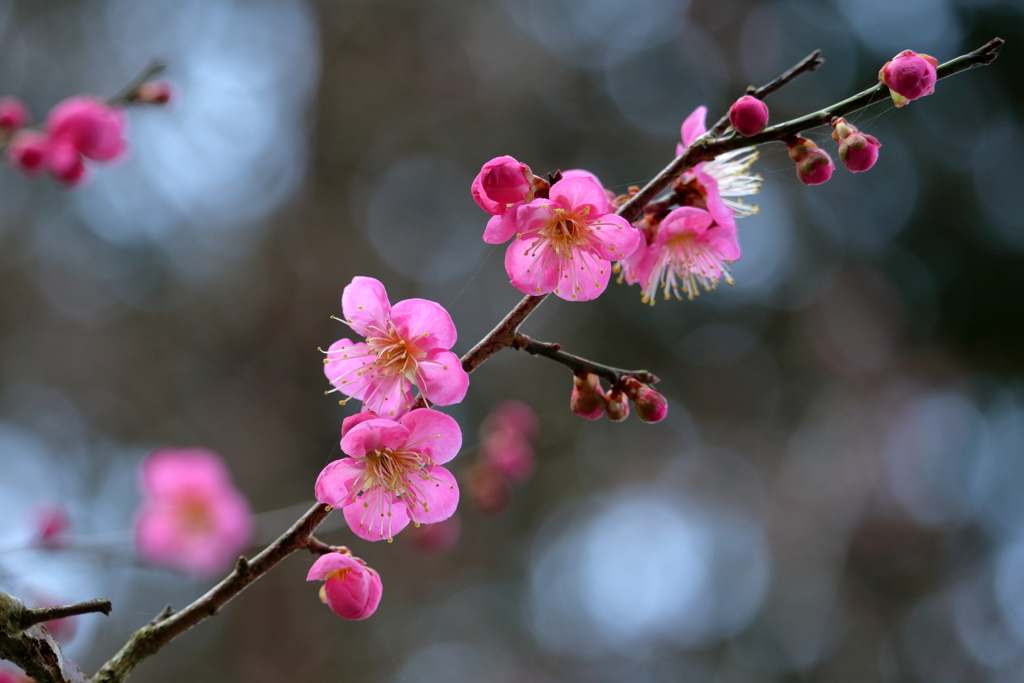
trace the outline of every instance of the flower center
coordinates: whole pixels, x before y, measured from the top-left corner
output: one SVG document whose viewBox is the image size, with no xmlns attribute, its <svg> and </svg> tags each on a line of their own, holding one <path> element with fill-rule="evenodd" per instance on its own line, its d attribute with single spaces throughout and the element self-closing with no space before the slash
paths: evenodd
<svg viewBox="0 0 1024 683">
<path fill-rule="evenodd" d="M 185 495 L 179 503 L 178 521 L 183 531 L 196 534 L 204 534 L 212 530 L 213 524 L 209 509 L 204 499 L 195 495 Z"/>
<path fill-rule="evenodd" d="M 378 485 L 388 492 L 397 492 L 399 496 L 404 495 L 409 487 L 409 474 L 415 471 L 421 470 L 428 464 L 420 453 L 409 451 L 386 448 L 366 454 L 365 459 L 367 467 L 365 476 L 367 480 L 364 490 Z"/>
<path fill-rule="evenodd" d="M 584 218 L 589 211 L 589 207 L 585 207 L 580 215 L 572 214 L 561 208 L 554 209 L 552 217 L 540 232 L 542 238 L 549 241 L 556 255 L 568 258 L 572 251 L 589 243 L 589 237 Z"/>
<path fill-rule="evenodd" d="M 650 279 L 645 286 L 642 302 L 653 305 L 659 285 L 663 290 L 664 297 L 667 301 L 674 294 L 677 299 L 682 299 L 683 293 L 691 300 L 700 293 L 700 287 L 709 292 L 715 288 L 720 278 L 724 277 L 729 284 L 733 283 L 727 262 L 712 248 L 705 244 L 696 242 L 696 234 L 683 234 L 675 237 L 667 242 L 651 272 Z"/>
<path fill-rule="evenodd" d="M 370 367 L 377 375 L 403 375 L 411 379 L 415 377 L 418 362 L 427 356 L 426 352 L 417 346 L 414 342 L 410 342 L 403 338 L 392 321 L 387 320 L 385 330 L 375 326 L 370 330 L 379 333 L 366 337 L 366 342 L 370 350 L 376 355 L 376 359 Z"/>
</svg>

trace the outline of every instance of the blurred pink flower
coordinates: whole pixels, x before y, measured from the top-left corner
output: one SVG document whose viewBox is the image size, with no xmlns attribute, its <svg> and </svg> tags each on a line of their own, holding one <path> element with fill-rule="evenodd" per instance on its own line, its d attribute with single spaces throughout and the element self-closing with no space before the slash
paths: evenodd
<svg viewBox="0 0 1024 683">
<path fill-rule="evenodd" d="M 21 128 L 28 124 L 29 120 L 29 112 L 23 103 L 17 98 L 8 97 L 6 98 L 0 98 L 0 131 L 5 131 L 10 132 Z"/>
<path fill-rule="evenodd" d="M 135 534 L 138 551 L 142 558 L 149 563 L 179 569 L 194 576 L 209 576 L 226 568 L 248 544 L 252 533 L 252 519 L 248 503 L 233 485 L 229 472 L 217 453 L 203 449 L 168 449 L 152 452 L 143 463 L 141 483 L 145 500 L 136 522 Z"/>
<path fill-rule="evenodd" d="M 535 467 L 535 455 L 530 440 L 536 436 L 538 428 L 538 419 L 532 408 L 522 402 L 511 400 L 498 405 L 486 418 L 481 428 L 481 457 L 493 465 L 512 482 L 520 483 L 526 480 L 533 474 Z"/>
<path fill-rule="evenodd" d="M 416 386 L 423 395 L 435 405 L 450 405 L 463 401 L 469 384 L 469 378 L 458 357 L 450 351 L 457 338 L 456 329 L 447 311 L 437 303 L 421 299 L 408 299 L 391 306 L 384 287 L 377 279 L 356 276 L 343 292 L 342 305 L 344 320 L 355 332 L 366 337 L 366 341 L 354 343 L 346 338 L 336 341 L 325 354 L 325 375 L 337 391 L 362 401 L 364 409 L 393 417 L 407 413 L 413 402 L 412 387 Z"/>
<path fill-rule="evenodd" d="M 80 154 L 92 160 L 106 162 L 115 160 L 123 156 L 127 150 L 127 143 L 123 136 L 126 132 L 127 122 L 124 112 L 120 108 L 112 107 L 97 99 L 85 96 L 77 96 L 65 100 L 57 105 L 49 114 L 46 121 L 46 131 L 51 139 L 55 141 L 59 140 L 67 142 Z"/>
<path fill-rule="evenodd" d="M 312 566 L 307 576 L 307 581 L 324 581 L 319 592 L 320 599 L 336 614 L 348 620 L 359 620 L 367 618 L 374 613 L 378 606 L 382 595 L 382 583 L 379 575 L 374 569 L 367 567 L 362 559 L 353 557 L 350 553 L 334 552 L 321 556 Z"/>
<path fill-rule="evenodd" d="M 884 65 L 880 70 L 878 76 L 879 80 L 889 88 L 891 96 L 896 107 L 902 107 L 910 101 L 933 93 L 937 78 L 937 60 L 929 55 L 915 53 L 911 50 L 905 50 Z"/>
<path fill-rule="evenodd" d="M 417 550 L 429 554 L 442 554 L 452 549 L 457 543 L 461 535 L 462 525 L 461 520 L 457 513 L 453 516 L 440 522 L 411 529 L 409 533 L 410 541 Z"/>
<path fill-rule="evenodd" d="M 19 670 L 13 668 L 13 664 L 10 668 L 0 668 L 0 683 L 34 683 L 34 679 L 29 677 Z M 0 666 L 4 663 L 0 662 Z"/>
<path fill-rule="evenodd" d="M 710 212 L 690 206 L 674 209 L 661 222 L 651 244 L 642 248 L 628 260 L 624 272 L 629 283 L 639 283 L 643 290 L 642 301 L 653 305 L 660 287 L 666 300 L 674 294 L 677 299 L 682 299 L 683 292 L 691 301 L 700 291 L 700 286 L 707 290 L 714 289 L 721 278 L 732 284 L 729 264 L 740 258 L 741 252 L 734 224 L 723 226 L 716 223 Z"/>
<path fill-rule="evenodd" d="M 33 521 L 36 532 L 36 541 L 39 546 L 47 548 L 57 548 L 64 547 L 68 542 L 68 533 L 71 523 L 69 515 L 63 505 L 54 501 L 46 501 L 37 505 L 33 512 Z"/>
<path fill-rule="evenodd" d="M 515 209 L 533 198 L 533 174 L 527 165 L 520 162 L 510 156 L 501 156 L 486 162 L 473 182 L 471 189 L 473 198 L 482 209 L 493 216 L 488 222 L 483 237 L 484 241 L 493 244 L 500 244 L 511 238 L 515 231 Z"/>
<path fill-rule="evenodd" d="M 747 137 L 757 134 L 764 130 L 769 119 L 769 111 L 767 106 L 762 100 L 745 94 L 731 106 L 728 114 L 729 120 L 734 129 L 741 135 Z"/>
<path fill-rule="evenodd" d="M 595 299 L 605 289 L 611 272 L 610 260 L 625 259 L 636 249 L 641 240 L 638 230 L 611 211 L 611 207 L 603 187 L 590 177 L 580 175 L 559 180 L 550 189 L 548 199 L 536 199 L 518 208 L 516 215 L 517 239 L 513 240 L 506 253 L 505 265 L 512 284 L 522 292 L 533 295 L 553 292 L 562 299 L 583 301 Z"/>
<path fill-rule="evenodd" d="M 448 415 L 429 409 L 419 409 L 408 413 L 396 421 L 388 419 L 368 419 L 350 428 L 341 440 L 341 450 L 349 456 L 331 463 L 318 476 L 315 489 L 318 502 L 342 509 L 348 525 L 357 536 L 372 541 L 388 538 L 389 543 L 409 522 L 430 524 L 446 519 L 454 513 L 459 499 L 459 489 L 451 473 L 441 465 L 453 459 L 461 448 L 462 434 L 457 422 Z"/>
<path fill-rule="evenodd" d="M 39 174 L 45 169 L 47 157 L 49 150 L 49 140 L 46 135 L 32 130 L 22 130 L 15 134 L 7 148 L 6 157 L 11 166 L 23 173 L 30 176 Z"/>
</svg>

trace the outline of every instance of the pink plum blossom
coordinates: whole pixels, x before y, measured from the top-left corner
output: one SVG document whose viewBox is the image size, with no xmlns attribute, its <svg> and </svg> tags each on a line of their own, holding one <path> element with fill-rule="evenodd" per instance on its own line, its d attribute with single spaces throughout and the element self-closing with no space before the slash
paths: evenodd
<svg viewBox="0 0 1024 683">
<path fill-rule="evenodd" d="M 8 162 L 15 168 L 26 175 L 32 176 L 41 173 L 46 167 L 46 162 L 49 150 L 49 140 L 45 134 L 30 130 L 21 130 L 16 134 L 8 145 L 6 154 Z"/>
<path fill-rule="evenodd" d="M 641 240 L 638 229 L 610 211 L 609 201 L 602 186 L 589 177 L 576 176 L 559 180 L 550 189 L 548 198 L 535 200 L 517 209 L 516 219 L 517 235 L 506 252 L 505 267 L 514 287 L 527 294 L 536 295 L 553 292 L 562 299 L 580 301 L 593 300 L 605 290 L 611 273 L 611 261 L 628 257 L 637 247 Z"/>
<path fill-rule="evenodd" d="M 40 547 L 49 548 L 58 548 L 66 546 L 68 542 L 68 534 L 71 524 L 70 518 L 64 506 L 57 502 L 47 501 L 37 505 L 33 512 L 33 520 L 36 531 L 36 542 Z"/>
<path fill-rule="evenodd" d="M 734 224 L 719 225 L 709 211 L 686 205 L 670 212 L 661 222 L 651 244 L 628 260 L 626 273 L 631 282 L 639 283 L 643 289 L 642 301 L 653 305 L 659 288 L 663 290 L 664 299 L 670 299 L 673 294 L 679 300 L 684 294 L 691 300 L 700 293 L 700 286 L 707 290 L 712 290 L 723 277 L 728 283 L 732 283 L 729 265 L 740 258 L 741 252 Z"/>
<path fill-rule="evenodd" d="M 796 171 L 799 180 L 806 185 L 815 185 L 823 183 L 829 180 L 835 168 L 828 154 L 812 142 L 800 136 L 794 136 L 786 141 L 789 156 L 796 162 Z"/>
<path fill-rule="evenodd" d="M 486 162 L 471 185 L 472 195 L 477 204 L 493 217 L 488 221 L 483 238 L 485 242 L 496 244 L 505 243 L 515 232 L 515 215 L 517 207 L 533 199 L 534 192 L 533 181 L 534 176 L 529 167 L 510 156 L 501 156 Z"/>
<path fill-rule="evenodd" d="M 326 353 L 324 371 L 335 390 L 363 402 L 363 409 L 392 417 L 406 413 L 414 401 L 411 389 L 414 385 L 429 402 L 438 405 L 453 405 L 463 400 L 468 388 L 469 378 L 458 357 L 449 350 L 457 341 L 457 332 L 450 316 L 440 304 L 422 299 L 408 299 L 391 306 L 384 287 L 377 279 L 356 276 L 344 290 L 342 298 L 344 321 L 357 333 L 367 338 L 365 342 L 353 342 L 346 337 L 334 343 Z"/>
<path fill-rule="evenodd" d="M 446 519 L 454 513 L 459 499 L 459 490 L 453 475 L 442 465 L 455 457 L 461 447 L 462 435 L 455 419 L 431 409 L 417 409 L 402 416 L 398 421 L 387 419 L 367 419 L 351 427 L 341 440 L 341 448 L 349 457 L 332 462 L 319 475 L 315 488 L 317 501 L 331 506 L 342 508 L 348 525 L 357 536 L 372 541 L 392 538 L 410 523 L 429 524 Z"/>
<path fill-rule="evenodd" d="M 33 679 L 29 677 L 19 670 L 12 668 L 0 668 L 0 683 L 34 683 Z M 4 663 L 0 662 L 1 667 Z"/>
<path fill-rule="evenodd" d="M 307 576 L 307 581 L 324 581 L 319 593 L 320 599 L 334 612 L 346 620 L 362 620 L 372 615 L 378 607 L 382 594 L 382 582 L 378 573 L 359 558 L 354 557 L 347 551 L 323 554 L 311 567 Z"/>
<path fill-rule="evenodd" d="M 769 118 L 769 111 L 767 105 L 759 99 L 745 94 L 731 106 L 728 113 L 729 120 L 734 129 L 741 135 L 747 137 L 757 134 L 764 130 Z"/>
<path fill-rule="evenodd" d="M 121 157 L 127 152 L 127 144 L 123 136 L 126 132 L 127 122 L 124 112 L 120 108 L 112 107 L 97 99 L 84 96 L 78 96 L 66 100 L 57 105 L 49 114 L 46 121 L 46 131 L 52 140 L 66 142 L 81 155 L 94 161 L 109 162 Z"/>
<path fill-rule="evenodd" d="M 915 53 L 911 50 L 905 50 L 884 65 L 880 70 L 878 76 L 879 80 L 889 88 L 891 96 L 896 107 L 902 107 L 910 101 L 933 93 L 937 78 L 937 60 L 929 55 Z"/>
<path fill-rule="evenodd" d="M 27 125 L 29 121 L 29 113 L 27 108 L 21 101 L 16 98 L 6 97 L 8 98 L 0 98 L 0 131 L 4 131 L 11 132 L 19 129 Z"/>
<path fill-rule="evenodd" d="M 873 136 L 862 133 L 854 126 L 841 117 L 837 117 L 832 119 L 833 132 L 832 136 L 839 144 L 839 158 L 846 168 L 852 172 L 862 172 L 868 170 L 876 163 L 878 156 L 878 149 L 882 144 Z"/>
<path fill-rule="evenodd" d="M 493 465 L 512 482 L 521 483 L 531 476 L 535 468 L 535 455 L 530 441 L 537 434 L 538 422 L 536 414 L 528 405 L 518 401 L 506 401 L 495 408 L 484 421 L 481 430 L 481 457 Z"/>
<path fill-rule="evenodd" d="M 233 484 L 228 470 L 218 455 L 206 449 L 167 449 L 156 450 L 143 462 L 141 483 L 145 501 L 135 525 L 136 544 L 141 557 L 149 563 L 175 568 L 195 576 L 208 576 L 223 570 L 247 545 L 252 533 L 252 523 L 249 505 Z"/>
</svg>

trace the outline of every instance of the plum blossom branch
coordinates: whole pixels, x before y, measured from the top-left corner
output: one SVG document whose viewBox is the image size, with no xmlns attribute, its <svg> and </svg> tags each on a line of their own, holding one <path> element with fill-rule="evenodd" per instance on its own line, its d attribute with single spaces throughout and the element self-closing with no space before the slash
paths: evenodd
<svg viewBox="0 0 1024 683">
<path fill-rule="evenodd" d="M 626 370 L 605 365 L 565 352 L 559 344 L 537 341 L 523 334 L 518 333 L 512 348 L 524 351 L 532 355 L 539 355 L 555 361 L 567 367 L 577 375 L 588 374 L 594 374 L 606 380 L 614 386 L 620 383 L 623 378 L 630 377 L 648 385 L 657 383 L 660 378 L 645 370 Z"/>
<path fill-rule="evenodd" d="M 166 69 L 166 65 L 162 60 L 156 59 L 152 59 L 147 65 L 136 77 L 131 80 L 116 94 L 107 99 L 107 103 L 112 106 L 123 105 L 134 101 L 140 87 L 161 73 Z"/>
<path fill-rule="evenodd" d="M 693 142 L 650 182 L 621 206 L 618 213 L 629 221 L 634 221 L 642 214 L 644 207 L 668 187 L 675 178 L 698 163 L 710 160 L 724 153 L 769 142 L 782 140 L 802 131 L 829 124 L 833 117 L 840 117 L 889 98 L 889 89 L 880 83 L 854 96 L 804 116 L 767 128 L 760 133 L 749 137 L 744 137 L 734 133 L 715 139 L 710 133 Z M 973 51 L 953 59 L 937 67 L 937 78 L 942 79 L 973 68 L 990 64 L 997 58 L 1004 41 L 998 37 Z"/>
<path fill-rule="evenodd" d="M 95 599 L 90 601 L 68 605 L 34 608 L 25 608 L 22 614 L 21 625 L 24 630 L 34 625 L 56 619 L 60 619 L 90 613 L 100 612 L 108 616 L 112 608 L 112 602 L 107 599 Z"/>
<path fill-rule="evenodd" d="M 19 666 L 38 683 L 85 683 L 87 679 L 73 662 L 64 656 L 59 644 L 39 622 L 51 617 L 38 618 L 46 609 L 41 610 L 28 608 L 17 598 L 0 591 L 0 659 L 6 659 Z M 83 611 L 56 614 L 57 617 L 80 613 L 100 611 L 109 612 L 110 601 L 92 601 L 84 604 L 47 609 L 68 609 L 87 606 Z M 100 607 L 103 602 L 105 609 Z"/>
</svg>

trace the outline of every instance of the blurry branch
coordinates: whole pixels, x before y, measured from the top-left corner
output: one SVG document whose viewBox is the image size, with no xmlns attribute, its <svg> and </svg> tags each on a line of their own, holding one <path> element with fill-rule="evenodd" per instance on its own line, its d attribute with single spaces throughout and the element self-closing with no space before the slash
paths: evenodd
<svg viewBox="0 0 1024 683">
<path fill-rule="evenodd" d="M 889 101 L 889 88 L 880 83 L 852 97 L 812 113 L 768 128 L 755 136 L 743 137 L 734 132 L 719 138 L 714 137 L 710 132 L 693 143 L 650 182 L 622 206 L 618 213 L 632 223 L 642 214 L 644 207 L 666 189 L 677 176 L 701 162 L 710 160 L 723 153 L 775 141 L 779 141 L 803 131 L 828 124 L 834 116 L 843 116 L 884 100 Z M 937 77 L 942 79 L 973 68 L 990 64 L 996 59 L 1005 40 L 995 38 L 976 50 L 944 63 L 937 68 Z M 767 88 L 783 78 L 786 74 L 763 87 Z"/>
<path fill-rule="evenodd" d="M 127 104 L 135 100 L 139 87 L 161 73 L 166 69 L 166 64 L 162 61 L 158 59 L 152 59 L 140 74 L 126 84 L 119 92 L 108 99 L 107 103 L 112 106 Z"/>
<path fill-rule="evenodd" d="M 20 667 L 38 683 L 85 683 L 87 679 L 73 662 L 65 658 L 59 645 L 42 625 L 43 621 L 94 612 L 110 613 L 111 603 L 107 600 L 95 600 L 74 605 L 45 608 L 29 608 L 17 598 L 0 591 L 0 659 L 9 660 Z"/>
<path fill-rule="evenodd" d="M 134 633 L 125 646 L 92 677 L 93 683 L 119 683 L 126 680 L 139 663 L 156 652 L 171 641 L 207 618 L 213 616 L 233 598 L 292 553 L 304 548 L 317 549 L 326 545 L 312 538 L 313 531 L 330 513 L 330 508 L 318 503 L 313 506 L 287 531 L 250 561 L 240 556 L 234 569 L 227 577 L 190 605 L 178 612 L 164 611 L 151 622 Z"/>
<path fill-rule="evenodd" d="M 559 344 L 536 341 L 521 333 L 516 335 L 513 349 L 524 351 L 532 355 L 538 355 L 548 358 L 564 365 L 578 375 L 589 373 L 597 375 L 615 386 L 624 378 L 631 377 L 645 384 L 656 384 L 660 378 L 645 370 L 626 370 L 605 365 L 565 352 Z"/>
</svg>

